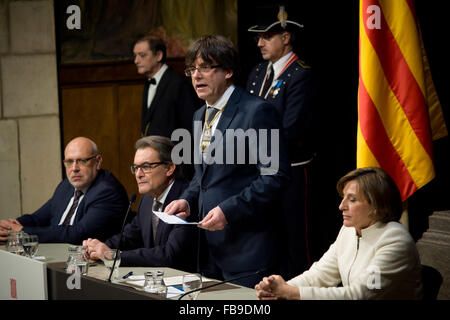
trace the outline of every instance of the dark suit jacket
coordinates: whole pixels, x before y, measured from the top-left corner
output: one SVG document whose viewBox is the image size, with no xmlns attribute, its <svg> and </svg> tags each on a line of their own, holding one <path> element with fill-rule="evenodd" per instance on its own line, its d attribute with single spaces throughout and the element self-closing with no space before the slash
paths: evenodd
<svg viewBox="0 0 450 320">
<path fill-rule="evenodd" d="M 142 109 L 142 135 L 146 136 L 153 135 L 160 135 L 170 138 L 173 131 L 178 128 L 183 128 L 190 131 L 194 112 L 200 105 L 192 86 L 184 77 L 171 68 L 169 66 L 162 76 L 158 85 L 155 95 L 149 108 L 147 108 L 148 86 L 148 80 L 144 89 Z"/>
<path fill-rule="evenodd" d="M 120 231 L 121 226 L 128 204 L 127 194 L 121 183 L 109 171 L 101 169 L 96 178 L 88 189 L 79 205 L 73 225 L 69 226 L 58 225 L 65 210 L 71 198 L 74 194 L 74 188 L 66 178 L 57 187 L 52 197 L 42 207 L 32 214 L 27 214 L 16 219 L 24 226 L 23 231 L 30 234 L 38 234 L 40 242 L 49 242 L 81 244 L 83 240 L 89 238 L 106 239 L 110 236 Z"/>
<path fill-rule="evenodd" d="M 137 214 L 131 222 L 125 226 L 121 246 L 122 253 L 121 258 L 121 266 L 128 266 L 153 267 L 159 266 L 170 267 L 190 271 L 195 271 L 197 236 L 197 227 L 190 225 L 186 226 L 178 225 L 170 225 L 163 222 L 159 221 L 157 229 L 155 242 L 153 241 L 152 220 L 152 212 L 153 198 L 147 195 L 143 195 L 140 202 Z M 172 201 L 178 199 L 187 186 L 187 182 L 176 179 L 166 198 L 163 208 Z M 106 241 L 106 245 L 112 248 L 117 248 L 120 236 L 119 233 Z"/>
<path fill-rule="evenodd" d="M 258 151 L 265 147 L 268 155 L 272 152 L 279 154 L 279 169 L 274 175 L 261 175 L 261 170 L 269 166 L 263 164 L 259 155 L 256 164 L 235 164 L 237 155 L 236 146 L 234 146 L 234 164 L 221 164 L 217 163 L 205 166 L 199 164 L 195 164 L 195 175 L 188 188 L 181 197 L 186 199 L 191 207 L 198 204 L 201 219 L 213 208 L 218 205 L 225 214 L 228 224 L 222 231 L 205 231 L 206 238 L 210 253 L 216 264 L 224 271 L 235 273 L 271 267 L 277 263 L 277 238 L 275 233 L 275 227 L 281 216 L 275 206 L 282 191 L 288 182 L 289 168 L 285 147 L 281 133 L 279 133 L 280 140 L 276 141 L 274 145 L 268 145 L 249 143 L 248 138 L 245 142 L 245 148 L 247 155 L 251 153 L 258 155 Z M 274 107 L 263 100 L 252 96 L 240 87 L 236 87 L 227 104 L 221 116 L 216 129 L 223 133 L 222 143 L 223 159 L 227 158 L 226 145 L 230 142 L 225 133 L 225 129 L 255 129 L 257 133 L 259 129 L 280 129 L 281 125 L 278 113 Z M 194 114 L 194 121 L 203 121 L 205 110 L 205 105 Z"/>
<path fill-rule="evenodd" d="M 313 111 L 312 98 L 313 94 L 312 75 L 311 69 L 300 60 L 296 60 L 279 76 L 280 85 L 279 90 L 275 89 L 267 96 L 266 100 L 275 106 L 282 117 L 283 130 L 288 146 L 289 157 L 292 162 L 304 161 L 311 158 L 313 150 L 311 135 Z M 249 76 L 247 84 L 247 90 L 252 94 L 257 96 L 259 92 L 266 73 L 268 62 L 264 62 L 257 65 L 252 71 Z"/>
</svg>

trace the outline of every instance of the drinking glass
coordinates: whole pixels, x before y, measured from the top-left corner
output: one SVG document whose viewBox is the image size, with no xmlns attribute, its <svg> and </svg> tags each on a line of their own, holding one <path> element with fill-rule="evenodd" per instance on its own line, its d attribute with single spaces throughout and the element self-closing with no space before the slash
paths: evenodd
<svg viewBox="0 0 450 320">
<path fill-rule="evenodd" d="M 33 258 L 35 255 L 38 249 L 39 244 L 39 240 L 37 235 L 31 235 L 25 234 L 22 239 L 22 245 L 24 252 L 24 254 L 28 257 Z"/>
<path fill-rule="evenodd" d="M 121 260 L 120 253 L 120 251 L 114 250 L 105 250 L 103 259 L 104 265 L 108 268 L 110 273 L 117 255 L 117 258 L 113 273 L 112 274 L 111 281 L 115 282 L 119 280 L 119 268 Z"/>
<path fill-rule="evenodd" d="M 202 287 L 202 278 L 200 274 L 195 273 L 193 274 L 187 274 L 183 275 L 183 289 L 185 293 L 192 290 L 197 289 Z M 200 291 L 196 291 L 187 295 L 191 300 L 193 300 L 197 299 L 198 295 L 199 295 Z"/>
<path fill-rule="evenodd" d="M 150 270 L 152 271 L 145 272 L 145 276 L 144 291 L 151 293 L 153 293 L 165 298 L 167 293 L 167 288 L 164 282 L 164 271 L 160 270 Z"/>
<path fill-rule="evenodd" d="M 22 255 L 24 254 L 22 243 L 24 232 L 22 231 L 17 231 L 9 230 L 8 233 L 8 238 L 6 246 L 7 250 L 8 251 L 15 254 Z"/>
</svg>

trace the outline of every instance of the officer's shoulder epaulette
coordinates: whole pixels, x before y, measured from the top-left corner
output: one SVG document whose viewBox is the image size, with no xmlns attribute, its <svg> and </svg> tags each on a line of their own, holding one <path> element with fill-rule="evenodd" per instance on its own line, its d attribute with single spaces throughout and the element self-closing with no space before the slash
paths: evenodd
<svg viewBox="0 0 450 320">
<path fill-rule="evenodd" d="M 299 59 L 297 59 L 297 64 L 299 65 L 304 69 L 309 69 L 312 68 L 303 61 L 304 60 Z"/>
</svg>

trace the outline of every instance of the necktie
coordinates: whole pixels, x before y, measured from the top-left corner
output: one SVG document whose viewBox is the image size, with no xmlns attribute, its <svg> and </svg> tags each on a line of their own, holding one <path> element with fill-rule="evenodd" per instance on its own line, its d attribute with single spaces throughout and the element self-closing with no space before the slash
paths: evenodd
<svg viewBox="0 0 450 320">
<path fill-rule="evenodd" d="M 215 116 L 219 111 L 218 109 L 212 107 L 208 107 L 207 110 L 207 119 L 206 121 L 207 125 L 210 125 L 213 120 Z"/>
<path fill-rule="evenodd" d="M 152 78 L 148 80 L 149 84 L 152 85 L 156 85 L 156 79 L 154 78 Z"/>
<path fill-rule="evenodd" d="M 266 77 L 266 81 L 265 81 L 263 90 L 261 94 L 262 97 L 265 97 L 267 92 L 271 86 L 273 81 L 274 75 L 273 65 L 271 65 L 271 66 L 267 72 Z"/>
<path fill-rule="evenodd" d="M 72 205 L 67 214 L 63 223 L 64 226 L 66 226 L 70 224 L 70 221 L 78 205 L 80 197 L 83 195 L 83 192 L 79 190 L 76 190 L 74 198 Z"/>
<path fill-rule="evenodd" d="M 154 242 L 156 238 L 156 232 L 159 221 L 159 219 L 152 211 L 152 224 L 153 238 Z M 155 199 L 152 206 L 152 210 L 157 212 L 161 211 L 162 207 L 162 203 L 156 200 Z"/>
</svg>

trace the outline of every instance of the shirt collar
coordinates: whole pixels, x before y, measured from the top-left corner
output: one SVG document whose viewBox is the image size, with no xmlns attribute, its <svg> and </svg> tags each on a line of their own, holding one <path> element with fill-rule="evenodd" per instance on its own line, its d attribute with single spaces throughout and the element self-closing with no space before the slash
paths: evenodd
<svg viewBox="0 0 450 320">
<path fill-rule="evenodd" d="M 291 57 L 293 53 L 291 50 L 290 52 L 285 55 L 278 60 L 274 63 L 273 64 L 274 73 L 274 77 L 278 76 L 280 72 L 281 72 L 288 61 Z M 268 67 L 269 69 L 270 67 L 270 62 Z"/>
<path fill-rule="evenodd" d="M 159 70 L 153 77 L 155 79 L 156 83 L 156 85 L 158 85 L 160 80 L 162 77 L 162 76 L 166 70 L 167 70 L 168 66 L 167 64 L 163 64 Z"/>
<path fill-rule="evenodd" d="M 174 183 L 174 181 L 172 181 L 172 182 L 164 191 L 156 200 L 161 203 L 164 204 L 164 203 L 169 192 Z"/>
<path fill-rule="evenodd" d="M 206 103 L 207 105 L 207 107 L 212 107 L 216 109 L 221 110 L 223 106 L 227 103 L 235 88 L 235 86 L 234 85 L 230 85 L 225 91 L 221 97 L 212 105 L 208 105 L 208 103 Z"/>
<path fill-rule="evenodd" d="M 382 222 L 378 221 L 368 227 L 363 229 L 361 229 L 361 238 L 366 239 L 371 239 L 375 237 L 376 238 L 382 229 L 386 224 Z M 356 229 L 355 232 L 356 234 Z"/>
</svg>

